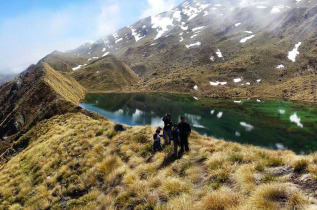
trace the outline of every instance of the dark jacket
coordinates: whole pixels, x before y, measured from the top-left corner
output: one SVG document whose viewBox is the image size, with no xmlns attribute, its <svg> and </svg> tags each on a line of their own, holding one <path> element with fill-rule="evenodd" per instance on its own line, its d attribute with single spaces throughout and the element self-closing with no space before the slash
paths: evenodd
<svg viewBox="0 0 317 210">
<path fill-rule="evenodd" d="M 181 122 L 180 122 L 178 126 L 180 134 L 180 138 L 188 138 L 189 134 L 190 136 L 191 131 L 191 127 L 186 121 L 185 123 Z"/>
<path fill-rule="evenodd" d="M 161 143 L 159 134 L 155 133 L 153 136 L 153 141 L 154 139 L 153 144 L 153 150 L 156 151 L 161 149 Z"/>
<path fill-rule="evenodd" d="M 179 130 L 177 129 L 178 130 L 173 130 L 171 134 L 172 134 L 172 139 L 175 143 L 179 144 Z"/>
<path fill-rule="evenodd" d="M 164 123 L 164 128 L 162 128 L 166 131 L 170 130 L 172 126 L 172 122 L 170 118 L 169 120 L 166 116 L 162 119 Z"/>
</svg>

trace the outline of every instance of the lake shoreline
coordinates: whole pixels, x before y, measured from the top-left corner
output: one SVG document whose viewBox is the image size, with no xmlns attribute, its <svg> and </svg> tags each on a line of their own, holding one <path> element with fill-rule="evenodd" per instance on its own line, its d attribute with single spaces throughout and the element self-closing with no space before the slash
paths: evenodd
<svg viewBox="0 0 317 210">
<path fill-rule="evenodd" d="M 273 97 L 263 96 L 265 97 L 260 96 L 240 97 L 210 97 L 198 94 L 197 95 L 197 96 L 191 93 L 185 93 L 174 91 L 163 91 L 145 90 L 147 91 L 141 90 L 109 90 L 107 91 L 87 91 L 86 95 L 92 93 L 92 94 L 105 93 L 119 93 L 117 94 L 124 93 L 132 93 L 130 94 L 137 93 L 147 94 L 151 93 L 166 94 L 164 93 L 170 94 L 185 95 L 194 97 L 198 97 L 206 99 L 217 99 L 222 100 L 220 99 L 229 100 L 244 100 L 251 99 L 270 100 L 277 100 L 295 102 L 299 102 L 315 104 L 317 105 L 317 101 L 307 100 L 297 100 L 284 97 Z"/>
</svg>

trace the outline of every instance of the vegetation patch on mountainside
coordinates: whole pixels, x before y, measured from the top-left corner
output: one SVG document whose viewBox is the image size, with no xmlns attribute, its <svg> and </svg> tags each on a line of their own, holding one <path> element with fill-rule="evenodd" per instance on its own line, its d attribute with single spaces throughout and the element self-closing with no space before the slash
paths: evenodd
<svg viewBox="0 0 317 210">
<path fill-rule="evenodd" d="M 47 64 L 44 63 L 44 66 L 46 74 L 44 80 L 55 92 L 55 93 L 59 95 L 64 99 L 68 101 L 73 103 L 74 105 L 78 105 L 80 100 L 84 98 L 86 93 L 86 91 L 76 80 L 71 77 L 66 77 L 52 68 Z"/>
<path fill-rule="evenodd" d="M 89 90 L 98 91 L 120 90 L 126 88 L 130 88 L 138 83 L 138 77 L 129 67 L 119 60 L 113 56 L 109 55 L 93 61 L 87 65 L 78 70 L 73 72 L 70 76 L 74 77 L 79 83 Z"/>
<path fill-rule="evenodd" d="M 0 167 L 0 209 L 18 209 L 23 207 L 29 209 L 89 209 L 93 208 L 110 209 L 260 209 L 313 209 L 317 207 L 316 195 L 317 177 L 317 155 L 298 156 L 290 151 L 272 151 L 251 146 L 232 143 L 201 136 L 194 132 L 190 138 L 191 151 L 180 158 L 175 160 L 172 156 L 172 146 L 167 146 L 162 152 L 152 153 L 152 134 L 156 128 L 150 127 L 128 127 L 122 132 L 116 132 L 113 123 L 103 118 L 94 118 L 81 114 L 68 114 L 57 116 L 39 123 L 21 138 L 29 138 L 29 146 Z"/>
</svg>

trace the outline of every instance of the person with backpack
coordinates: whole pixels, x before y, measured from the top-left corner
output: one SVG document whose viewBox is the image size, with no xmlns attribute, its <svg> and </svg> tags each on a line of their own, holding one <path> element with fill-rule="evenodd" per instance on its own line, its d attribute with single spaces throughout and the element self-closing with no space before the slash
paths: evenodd
<svg viewBox="0 0 317 210">
<path fill-rule="evenodd" d="M 161 141 L 160 137 L 161 137 L 160 133 L 162 129 L 160 128 L 158 128 L 153 136 L 153 141 L 154 139 L 153 146 L 153 150 L 154 152 L 159 151 L 163 150 L 162 149 Z"/>
<path fill-rule="evenodd" d="M 164 123 L 163 133 L 164 137 L 164 145 L 169 145 L 171 142 L 171 131 L 172 125 L 171 116 L 170 114 L 166 114 L 164 118 L 162 119 Z"/>
<path fill-rule="evenodd" d="M 178 158 L 178 148 L 180 144 L 179 133 L 178 125 L 176 124 L 175 124 L 172 129 L 171 135 L 174 146 L 174 154 L 175 158 Z"/>
<path fill-rule="evenodd" d="M 188 139 L 190 135 L 191 131 L 191 127 L 189 123 L 186 122 L 186 118 L 182 116 L 181 118 L 181 122 L 178 124 L 180 139 L 180 144 L 181 148 L 180 153 L 183 153 L 185 149 L 186 152 L 190 151 L 189 150 Z"/>
</svg>

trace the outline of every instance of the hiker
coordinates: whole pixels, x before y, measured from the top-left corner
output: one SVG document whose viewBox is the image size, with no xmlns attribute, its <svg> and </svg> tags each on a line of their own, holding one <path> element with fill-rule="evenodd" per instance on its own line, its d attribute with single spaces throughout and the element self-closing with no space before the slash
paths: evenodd
<svg viewBox="0 0 317 210">
<path fill-rule="evenodd" d="M 180 144 L 179 133 L 178 124 L 175 124 L 172 129 L 172 131 L 171 135 L 174 146 L 174 154 L 175 158 L 178 158 L 178 148 Z"/>
<path fill-rule="evenodd" d="M 188 139 L 191 132 L 191 128 L 189 124 L 186 122 L 186 118 L 182 116 L 181 119 L 181 121 L 178 126 L 179 130 L 180 138 L 180 144 L 181 148 L 180 153 L 183 153 L 185 148 L 186 153 L 187 152 L 189 151 Z"/>
<path fill-rule="evenodd" d="M 160 137 L 161 137 L 160 133 L 162 129 L 160 128 L 158 128 L 153 136 L 153 140 L 154 140 L 153 144 L 153 148 L 154 152 L 157 151 L 161 151 L 162 149 L 161 141 Z"/>
<path fill-rule="evenodd" d="M 164 118 L 162 119 L 164 122 L 163 134 L 164 136 L 164 143 L 165 145 L 169 145 L 171 143 L 170 140 L 171 131 L 172 125 L 171 116 L 170 114 L 166 114 Z"/>
</svg>

